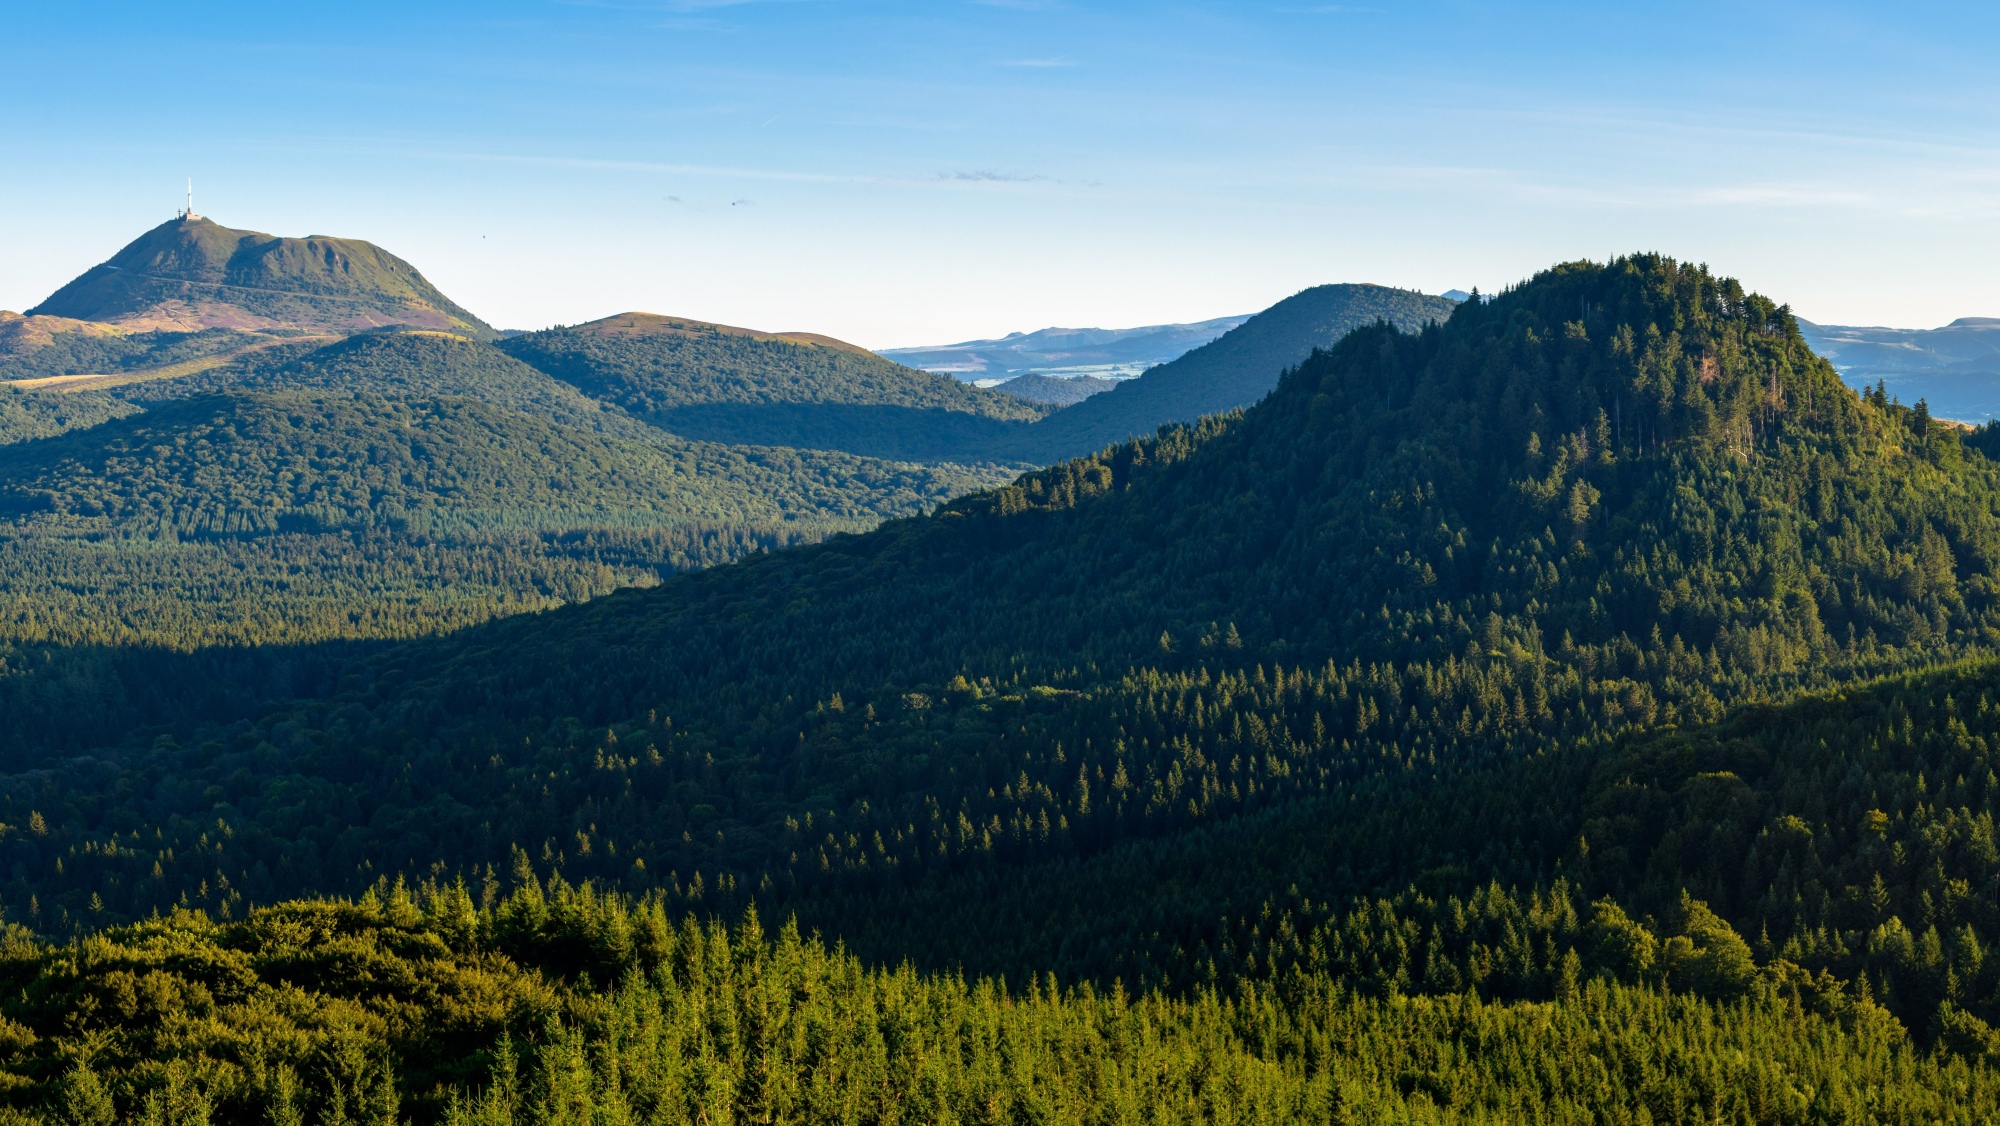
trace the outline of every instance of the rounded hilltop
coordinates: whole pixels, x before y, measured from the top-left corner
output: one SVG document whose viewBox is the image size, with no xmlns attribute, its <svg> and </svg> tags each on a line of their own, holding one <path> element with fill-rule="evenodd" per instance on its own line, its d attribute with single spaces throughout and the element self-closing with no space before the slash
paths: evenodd
<svg viewBox="0 0 2000 1126">
<path fill-rule="evenodd" d="M 228 228 L 189 209 L 138 237 L 105 262 L 85 272 L 27 313 L 116 325 L 134 331 L 160 330 L 195 331 L 208 328 L 350 332 L 397 324 L 463 333 L 483 340 L 498 335 L 487 324 L 443 295 L 412 264 L 367 241 L 321 235 L 293 238 Z"/>
</svg>

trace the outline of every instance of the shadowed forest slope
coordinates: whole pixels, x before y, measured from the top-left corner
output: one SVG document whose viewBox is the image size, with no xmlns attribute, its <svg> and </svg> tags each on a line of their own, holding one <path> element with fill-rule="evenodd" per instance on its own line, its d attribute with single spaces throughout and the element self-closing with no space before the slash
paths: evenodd
<svg viewBox="0 0 2000 1126">
<path fill-rule="evenodd" d="M 902 989 L 851 999 L 993 1027 L 950 995 L 958 968 L 1033 976 L 1020 1035 L 1139 1010 L 1166 1014 L 1128 1040 L 1071 1035 L 1079 1066 L 1127 1067 L 1126 1044 L 1201 1031 L 1203 1075 L 1237 1074 L 1188 1115 L 1341 1121 L 1422 1095 L 1439 1120 L 1596 1119 L 1830 1121 L 1899 1084 L 1871 1113 L 1979 1120 L 2000 1054 L 1993 817 L 2000 469 L 1924 413 L 1853 393 L 1805 344 L 1788 310 L 1704 269 L 1647 255 L 1562 266 L 1414 332 L 1370 322 L 1294 365 L 1257 406 L 1110 447 L 884 527 L 380 651 L 297 650 L 274 660 L 169 654 L 112 668 L 51 648 L 7 653 L 0 700 L 15 758 L 0 781 L 0 898 L 14 919 L 55 935 L 126 926 L 74 963 L 29 943 L 16 956 L 20 976 L 131 1010 L 168 993 L 148 944 L 178 943 L 230 971 L 243 1004 L 291 958 L 374 959 L 382 974 L 327 968 L 322 996 L 389 1005 L 390 951 L 416 951 L 477 1005 L 434 989 L 362 1038 L 420 1078 L 392 1083 L 365 1063 L 225 1086 L 141 1062 L 140 1038 L 104 1058 L 110 1081 L 57 1073 L 61 1032 L 27 1001 L 9 1012 L 27 1091 L 223 1092 L 247 1120 L 288 1099 L 407 1095 L 447 1121 L 555 1121 L 579 1105 L 692 1106 L 669 1065 L 706 1041 L 650 1039 L 697 989 L 716 1014 L 793 1012 L 806 978 L 764 990 L 762 927 L 792 914 L 867 957 L 948 975 L 843 973 Z M 928 1091 L 938 1107 L 1024 1105 L 1042 1062 L 995 1087 L 966 1046 L 933 1083 L 884 1077 L 870 1091 Z M 819 1072 L 774 1048 L 725 1105 L 766 1107 Z M 1138 1074 L 1079 1106 L 1197 1096 Z M 534 1069 L 505 1065 L 496 1036 L 535 1028 Z M 1393 1041 L 1427 1059 L 1388 1074 L 1338 1061 L 1396 1057 Z M 910 1016 L 894 1043 L 963 1044 Z M 665 925 L 686 912 L 742 918 L 734 932 Z M 215 1059 L 191 1029 L 154 1058 Z M 364 894 L 357 904 L 253 906 L 312 893 Z M 821 956 L 780 937 L 797 975 Z"/>
<path fill-rule="evenodd" d="M 1165 833 L 1390 771 L 1457 769 L 1636 724 L 1706 722 L 1730 704 L 1984 650 L 1993 636 L 1994 468 L 1944 430 L 1844 390 L 1768 301 L 1664 258 L 1564 267 L 1423 333 L 1371 326 L 1302 365 L 1258 408 L 1060 466 L 883 529 L 397 650 L 352 671 L 354 690 L 301 706 L 283 743 L 243 730 L 218 744 L 279 748 L 220 793 L 246 827 L 273 817 L 258 856 L 276 893 L 337 886 L 426 856 L 509 869 L 513 847 L 602 879 L 702 869 L 752 883 L 876 878 L 899 847 L 903 874 L 973 862 L 1033 824 L 1017 855 Z M 344 795 L 305 824 L 287 819 L 294 774 Z M 120 766 L 201 777 L 212 771 L 178 748 Z M 1258 678 L 1288 702 L 1282 717 L 1237 720 Z M 146 825 L 206 814 L 178 798 L 129 811 Z M 21 743 L 80 746 L 25 710 Z M 1042 820 L 1071 823 L 1066 845 L 1041 844 Z M 1282 767 L 1266 747 L 1293 746 L 1301 761 Z M 624 791 L 625 769 L 660 772 Z M 1559 319 L 1587 302 L 1595 322 Z"/>
</svg>

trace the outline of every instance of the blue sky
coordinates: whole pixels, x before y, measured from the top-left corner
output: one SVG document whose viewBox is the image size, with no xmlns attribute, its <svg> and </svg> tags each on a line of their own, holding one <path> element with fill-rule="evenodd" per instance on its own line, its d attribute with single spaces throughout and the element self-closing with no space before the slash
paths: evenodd
<svg viewBox="0 0 2000 1126">
<path fill-rule="evenodd" d="M 1991 5 L 1362 3 L 1174 4 L 817 0 L 562 3 L 490 0 L 484 3 L 11 5 L 0 52 L 0 308 L 23 309 L 172 212 L 193 175 L 199 211 L 236 228 L 369 238 L 410 259 L 452 297 L 502 327 L 541 327 L 637 308 L 777 330 L 821 330 L 873 347 L 934 343 L 1060 324 L 1116 327 L 1250 312 L 1322 281 L 1497 288 L 1556 261 L 1650 248 L 1707 263 L 1823 322 L 1931 327 L 1962 315 L 2000 315 L 1993 263 L 2000 223 L 2000 118 L 1994 114 L 2000 19 Z"/>
</svg>

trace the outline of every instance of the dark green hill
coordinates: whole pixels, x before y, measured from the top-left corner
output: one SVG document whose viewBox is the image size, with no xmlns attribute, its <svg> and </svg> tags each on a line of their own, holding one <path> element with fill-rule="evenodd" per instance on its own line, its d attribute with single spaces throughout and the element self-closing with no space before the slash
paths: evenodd
<svg viewBox="0 0 2000 1126">
<path fill-rule="evenodd" d="M 54 436 L 71 430 L 94 426 L 103 422 L 137 412 L 139 408 L 104 394 L 23 391 L 0 386 L 0 445 Z"/>
<path fill-rule="evenodd" d="M 176 646 L 412 636 L 660 581 L 661 576 L 914 513 L 997 478 L 962 470 L 872 462 L 842 454 L 687 443 L 653 432 L 653 442 L 624 442 L 462 398 L 419 398 L 298 392 L 201 396 L 155 403 L 147 412 L 49 438 L 0 447 L 0 634 L 8 639 Z"/>
<path fill-rule="evenodd" d="M 403 866 L 419 855 L 505 866 L 509 841 L 599 878 L 717 869 L 781 895 L 1104 849 L 1128 837 L 1161 837 L 1308 796 L 1407 782 L 1639 725 L 1709 721 L 1740 702 L 1984 650 L 2000 623 L 1989 575 L 2000 544 L 1995 467 L 1903 409 L 1857 399 L 1803 343 L 1781 308 L 1694 268 L 1647 257 L 1555 269 L 1524 288 L 1416 334 L 1371 325 L 1301 366 L 1257 408 L 1042 472 L 913 521 L 396 651 L 360 673 L 356 694 L 308 706 L 290 768 L 311 774 L 382 751 L 366 715 L 421 714 L 435 769 L 407 798 L 340 774 L 353 800 L 375 802 L 370 833 L 315 820 L 318 854 L 352 858 L 306 864 L 274 829 L 259 839 L 272 893 L 341 885 L 352 865 Z M 278 799 L 262 779 L 229 793 L 248 834 Z M 30 747 L 59 731 L 28 709 L 14 742 Z M 616 738 L 662 758 L 622 750 L 617 770 L 583 769 Z M 325 725 L 340 708 L 362 708 L 339 735 Z M 156 770 L 207 770 L 167 752 Z M 523 749 L 491 765 L 488 740 Z M 608 807 L 630 777 L 631 804 Z"/>
<path fill-rule="evenodd" d="M 1162 424 L 1192 420 L 1254 403 L 1276 387 L 1281 372 L 1307 358 L 1315 348 L 1327 348 L 1355 328 L 1381 320 L 1412 333 L 1428 322 L 1449 319 L 1456 302 L 1366 283 L 1315 286 L 1268 308 L 1219 338 L 1098 395 L 1093 395 L 1028 431 L 1017 433 L 1007 451 L 1019 459 L 1044 464 L 1089 453 L 1128 438 L 1149 436 Z"/>
<path fill-rule="evenodd" d="M 792 464 L 766 469 L 753 457 L 710 445 L 622 443 L 464 399 L 409 399 L 294 394 L 202 396 L 157 405 L 143 414 L 44 441 L 11 445 L 0 454 L 0 517 L 18 519 L 37 514 L 100 521 L 109 529 L 169 525 L 182 537 L 325 530 L 382 524 L 429 532 L 527 526 L 541 528 L 669 524 L 679 521 L 742 522 L 788 516 L 857 522 L 911 509 L 938 497 L 896 488 L 842 494 L 826 484 L 853 460 L 822 456 L 823 466 Z M 908 485 L 932 478 L 926 471 L 911 471 Z"/>
<path fill-rule="evenodd" d="M 1006 380 L 993 389 L 1028 401 L 1063 406 L 1072 405 L 1094 395 L 1110 390 L 1118 385 L 1118 381 L 1087 376 L 1069 377 L 1051 377 L 1033 373 L 1029 373 Z"/>
<path fill-rule="evenodd" d="M 201 328 L 286 329 L 344 332 L 396 324 L 447 330 L 482 337 L 495 335 L 489 326 L 445 297 L 409 263 L 365 241 L 316 235 L 301 239 L 230 229 L 203 218 L 174 219 L 140 236 L 103 264 L 94 266 L 28 313 L 139 328 L 197 332 Z"/>
<path fill-rule="evenodd" d="M 48 335 L 39 347 L 10 354 L 0 354 L 0 380 L 53 380 L 84 375 L 116 375 L 169 367 L 273 343 L 273 336 L 213 327 L 196 332 L 151 331 L 115 334 L 68 331 Z"/>
<path fill-rule="evenodd" d="M 806 334 L 773 334 L 641 313 L 626 313 L 587 324 L 508 338 L 497 347 L 549 374 L 669 431 L 691 438 L 732 443 L 830 449 L 903 460 L 988 461 L 987 450 L 1050 408 L 893 363 L 852 345 Z"/>
<path fill-rule="evenodd" d="M 398 396 L 465 396 L 543 420 L 627 440 L 652 441 L 662 437 L 658 429 L 631 417 L 617 406 L 596 400 L 485 343 L 446 333 L 423 331 L 362 333 L 331 344 L 313 343 L 270 349 L 228 365 L 176 379 L 153 381 L 129 388 L 124 394 L 138 401 L 156 401 L 201 392 L 314 390 Z"/>
<path fill-rule="evenodd" d="M 1413 334 L 1372 323 L 1295 366 L 1257 406 L 1044 470 L 922 517 L 376 653 L 292 652 L 233 665 L 210 653 L 96 664 L 86 652 L 13 650 L 0 683 L 10 773 L 0 779 L 1 898 L 58 933 L 195 905 L 219 913 L 311 890 L 344 891 L 462 877 L 482 895 L 520 894 L 521 923 L 478 922 L 447 893 L 434 908 L 478 951 L 592 911 L 613 886 L 674 910 L 791 913 L 876 962 L 1077 974 L 1098 998 L 1152 983 L 1218 1012 L 1226 995 L 1262 1014 L 1468 1012 L 1521 1003 L 1580 1030 L 1649 1005 L 1646 1040 L 1759 1028 L 1758 1058 L 1881 1059 L 1916 1039 L 1927 1062 L 1906 1081 L 1929 1099 L 2000 1061 L 1992 816 L 1993 667 L 1857 689 L 1865 679 L 1993 653 L 2000 644 L 2000 469 L 1921 413 L 1853 394 L 1805 345 L 1788 310 L 1702 268 L 1642 257 L 1566 265 Z M 600 984 L 642 943 L 630 921 L 544 949 Z M 1611 1100 L 1672 1122 L 1729 1099 L 1720 1079 L 1698 1104 L 1655 1086 Z M 1794 1121 L 1849 1097 L 1833 1080 L 1785 1095 Z M 1466 1108 L 1471 1088 L 1434 1079 L 1438 1101 Z M 1542 1073 L 1568 1084 L 1597 1066 L 1559 1061 Z M 1767 710 L 1808 690 L 1851 695 Z M 1432 1023 L 1418 1042 L 1457 1043 Z"/>
<path fill-rule="evenodd" d="M 1717 995 L 1741 995 L 1759 965 L 1855 983 L 1927 1037 L 1964 1040 L 1964 1028 L 2000 1023 L 2000 970 L 1986 954 L 2000 935 L 1990 893 L 2000 873 L 1991 824 L 2000 809 L 2000 665 L 1989 658 L 1778 705 L 1749 705 L 1719 724 L 1584 742 L 1427 788 L 1312 799 L 1159 841 L 1129 843 L 1093 859 L 964 872 L 951 883 L 901 887 L 880 895 L 831 899 L 806 919 L 834 927 L 859 949 L 1014 975 L 1027 968 L 1126 982 L 1245 980 L 1332 965 L 1365 990 L 1531 993 L 1532 975 L 1482 958 L 1511 942 L 1572 944 L 1586 973 L 1671 983 Z M 1671 936 L 1693 916 L 1692 899 L 1721 922 L 1705 924 L 1731 957 L 1676 956 Z"/>
</svg>

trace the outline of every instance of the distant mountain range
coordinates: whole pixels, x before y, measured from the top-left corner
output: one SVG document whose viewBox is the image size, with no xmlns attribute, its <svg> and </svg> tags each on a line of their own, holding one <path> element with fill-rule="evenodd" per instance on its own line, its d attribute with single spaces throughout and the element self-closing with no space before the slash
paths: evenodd
<svg viewBox="0 0 2000 1126">
<path fill-rule="evenodd" d="M 1882 383 L 1888 393 L 1908 404 L 1924 398 L 1934 416 L 1969 422 L 1981 422 L 2000 416 L 2000 318 L 1962 317 L 1941 328 L 1927 330 L 1825 325 L 1799 320 L 1802 335 L 1814 350 L 1834 364 L 1849 384 L 1861 389 Z"/>
<path fill-rule="evenodd" d="M 959 344 L 881 349 L 878 353 L 912 367 L 949 374 L 969 382 L 1002 379 L 1029 371 L 1057 377 L 1083 375 L 1114 379 L 1135 377 L 1153 365 L 1167 362 L 1234 329 L 1250 317 L 1239 315 L 1183 324 L 1150 325 L 1124 329 L 1074 328 L 1048 328 L 1028 333 L 1015 332 L 998 339 L 968 341 Z"/>
</svg>

